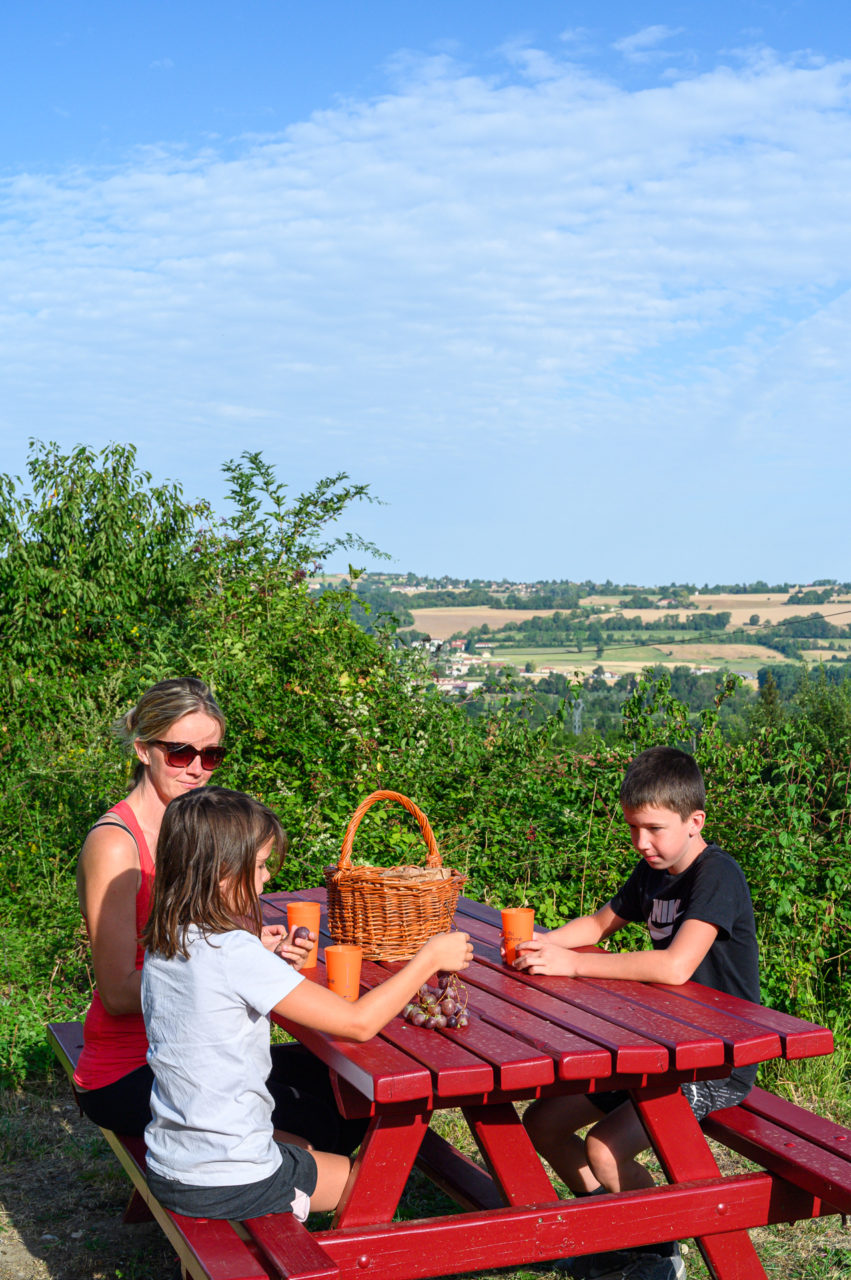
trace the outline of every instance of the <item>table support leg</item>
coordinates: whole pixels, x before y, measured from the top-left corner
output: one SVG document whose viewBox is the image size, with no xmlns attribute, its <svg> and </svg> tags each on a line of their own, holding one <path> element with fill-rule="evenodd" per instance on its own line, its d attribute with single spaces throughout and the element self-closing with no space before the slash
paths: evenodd
<svg viewBox="0 0 851 1280">
<path fill-rule="evenodd" d="M 376 1116 L 371 1122 L 354 1162 L 352 1172 L 339 1204 L 332 1224 L 333 1228 L 357 1227 L 391 1222 L 431 1118 L 431 1111 L 412 1115 Z"/>
<path fill-rule="evenodd" d="M 665 1173 L 671 1182 L 683 1182 L 719 1176 L 720 1171 L 698 1122 L 678 1087 L 660 1086 L 643 1090 L 640 1098 L 633 1093 L 633 1100 Z M 766 1280 L 766 1274 L 747 1232 L 742 1230 L 697 1238 L 696 1242 L 715 1280 Z M 723 1213 L 723 1207 L 719 1205 L 719 1213 Z"/>
<path fill-rule="evenodd" d="M 528 1136 L 512 1104 L 503 1103 L 498 1105 L 463 1107 L 463 1113 L 478 1145 L 508 1206 L 557 1202 L 558 1197 Z"/>
</svg>

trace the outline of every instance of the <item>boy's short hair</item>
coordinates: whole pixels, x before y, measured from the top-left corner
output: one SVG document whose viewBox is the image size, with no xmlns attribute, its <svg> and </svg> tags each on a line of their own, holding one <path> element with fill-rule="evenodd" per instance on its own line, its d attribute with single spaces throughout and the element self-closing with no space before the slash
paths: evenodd
<svg viewBox="0 0 851 1280">
<path fill-rule="evenodd" d="M 692 812 L 705 810 L 706 797 L 704 780 L 698 765 L 692 756 L 676 748 L 657 746 L 646 750 L 633 759 L 627 769 L 620 791 L 620 803 L 624 808 L 635 810 L 648 806 L 661 807 L 675 811 L 684 821 Z"/>
</svg>

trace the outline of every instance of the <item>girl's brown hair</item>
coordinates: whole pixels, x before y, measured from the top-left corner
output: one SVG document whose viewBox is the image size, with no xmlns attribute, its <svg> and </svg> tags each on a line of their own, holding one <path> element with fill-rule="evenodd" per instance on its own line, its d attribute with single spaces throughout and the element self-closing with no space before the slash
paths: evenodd
<svg viewBox="0 0 851 1280">
<path fill-rule="evenodd" d="M 245 794 L 210 785 L 189 792 L 173 800 L 166 808 L 157 844 L 156 872 L 150 916 L 141 938 L 144 948 L 170 959 L 178 953 L 187 957 L 186 935 L 191 924 L 199 927 L 206 935 L 247 928 L 259 936 L 263 920 L 254 881 L 257 853 L 269 841 L 278 860 L 286 854 L 287 838 L 276 815 L 269 808 Z"/>
</svg>

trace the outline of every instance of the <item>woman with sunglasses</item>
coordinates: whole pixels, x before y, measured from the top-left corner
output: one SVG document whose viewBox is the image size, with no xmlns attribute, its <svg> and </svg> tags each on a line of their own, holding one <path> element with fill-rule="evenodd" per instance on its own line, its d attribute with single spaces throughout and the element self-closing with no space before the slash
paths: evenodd
<svg viewBox="0 0 851 1280">
<path fill-rule="evenodd" d="M 146 1059 L 148 1046 L 141 1009 L 142 949 L 138 941 L 147 922 L 152 898 L 157 842 L 166 808 L 172 800 L 205 785 L 224 757 L 225 718 L 206 683 L 193 677 L 159 681 L 114 728 L 137 757 L 132 790 L 93 825 L 82 848 L 77 871 L 78 897 L 90 940 L 96 987 L 84 1026 L 84 1046 L 73 1078 L 81 1108 L 96 1124 L 123 1134 L 141 1136 L 151 1118 L 150 1097 L 153 1075 Z M 277 1128 L 302 1136 L 319 1149 L 349 1156 L 361 1141 L 368 1121 L 343 1119 L 337 1108 L 327 1067 L 299 1044 L 293 1043 L 272 1046 L 272 1072 L 266 1085 L 274 1101 L 273 1122 Z M 262 942 L 298 970 L 303 965 L 314 939 L 295 942 L 282 926 L 264 927 Z"/>
<path fill-rule="evenodd" d="M 81 1107 L 97 1124 L 127 1134 L 142 1134 L 150 1118 L 149 1099 L 153 1076 L 146 1062 L 147 1045 L 141 1008 L 141 974 L 143 954 L 138 939 L 148 918 L 153 885 L 156 847 L 163 816 L 171 800 L 206 784 L 224 757 L 225 718 L 206 683 L 193 677 L 163 680 L 145 692 L 138 704 L 114 726 L 137 757 L 131 792 L 98 820 L 86 837 L 77 868 L 78 898 L 89 936 L 96 987 L 84 1026 L 84 1046 L 74 1077 Z"/>
</svg>

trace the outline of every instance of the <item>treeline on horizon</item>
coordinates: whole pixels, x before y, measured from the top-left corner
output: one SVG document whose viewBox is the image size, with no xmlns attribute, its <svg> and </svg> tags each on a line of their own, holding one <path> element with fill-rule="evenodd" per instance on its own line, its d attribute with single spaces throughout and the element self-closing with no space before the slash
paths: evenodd
<svg viewBox="0 0 851 1280">
<path fill-rule="evenodd" d="M 699 611 L 691 600 L 691 586 L 668 586 L 654 599 L 642 588 L 618 600 L 618 609 L 659 609 L 658 615 L 646 619 L 617 612 L 601 613 L 598 607 L 580 603 L 588 594 L 617 593 L 624 589 L 610 584 L 568 583 L 534 584 L 528 593 L 495 594 L 485 585 L 461 590 L 429 590 L 406 596 L 373 577 L 344 583 L 354 594 L 352 616 L 370 633 L 392 624 L 403 644 L 428 636 L 426 631 L 415 630 L 412 609 L 479 607 L 498 609 L 555 610 L 554 614 L 507 622 L 501 626 L 485 622 L 454 633 L 468 642 L 468 652 L 483 638 L 506 645 L 519 644 L 541 647 L 563 647 L 581 653 L 585 647 L 603 648 L 635 637 L 640 645 L 648 632 L 661 642 L 684 632 L 713 633 L 713 643 L 757 643 L 773 649 L 786 658 L 799 659 L 803 649 L 834 639 L 851 639 L 851 625 L 834 624 L 818 612 L 792 616 L 773 622 L 752 613 L 748 625 L 729 628 L 732 615 L 728 610 Z M 823 605 L 839 593 L 851 592 L 851 584 L 821 581 L 808 589 L 791 589 L 789 584 L 746 584 L 748 593 L 760 586 L 763 593 L 785 591 L 787 605 L 803 607 Z M 712 594 L 722 594 L 721 589 L 712 588 Z M 724 588 L 723 594 L 733 594 L 732 589 Z M 659 600 L 671 601 L 660 607 Z"/>
<path fill-rule="evenodd" d="M 361 588 L 391 590 L 418 588 L 414 594 L 405 593 L 404 598 L 419 601 L 421 593 L 439 595 L 441 605 L 457 600 L 458 591 L 491 592 L 501 603 L 494 607 L 504 607 L 505 595 L 519 588 L 548 595 L 579 591 L 579 597 L 625 595 L 624 607 L 652 607 L 651 595 L 660 598 L 696 595 L 778 594 L 791 593 L 793 604 L 799 595 L 808 596 L 800 603 L 820 603 L 839 591 L 851 591 L 851 583 L 842 583 L 832 578 L 815 579 L 804 586 L 786 581 L 771 585 L 763 579 L 750 583 L 704 584 L 700 588 L 694 583 L 671 583 L 652 586 L 605 581 L 558 579 L 539 579 L 522 582 L 507 579 L 434 577 L 373 570 L 362 579 Z M 635 603 L 635 598 L 646 597 L 651 601 L 647 605 Z"/>
<path fill-rule="evenodd" d="M 693 749 L 708 781 L 708 834 L 740 858 L 754 894 L 763 959 L 763 995 L 769 1003 L 842 1028 L 851 991 L 846 964 L 851 916 L 848 795 L 851 743 L 844 702 L 829 702 L 830 715 L 769 716 L 738 742 L 722 734 L 722 710 L 735 696 L 734 681 L 722 678 L 709 705 L 694 713 L 666 673 L 647 673 L 624 692 L 618 741 L 569 732 L 570 699 L 534 721 L 502 696 L 474 717 L 435 690 L 428 652 L 400 646 L 391 628 L 370 634 L 353 619 L 354 592 L 345 586 L 315 595 L 307 586 L 330 555 L 344 549 L 354 558 L 376 553 L 356 537 L 329 534 L 354 503 L 371 495 L 342 474 L 321 480 L 308 493 L 292 495 L 258 453 L 222 464 L 229 488 L 226 515 L 204 502 L 188 504 L 177 485 L 153 485 L 127 444 L 61 453 L 56 445 L 32 444 L 27 483 L 0 475 L 0 800 L 0 1078 L 11 1085 L 50 1071 L 43 1024 L 80 1015 L 89 1001 L 92 975 L 73 885 L 79 845 L 92 821 L 129 789 L 131 767 L 108 727 L 156 679 L 195 674 L 211 683 L 228 717 L 228 757 L 215 781 L 250 792 L 275 808 L 291 836 L 291 849 L 277 881 L 280 888 L 322 884 L 324 867 L 336 862 L 347 823 L 359 801 L 378 788 L 392 788 L 412 797 L 429 816 L 446 863 L 469 873 L 468 894 L 500 904 L 529 903 L 545 926 L 595 908 L 609 897 L 635 860 L 616 800 L 625 764 L 637 751 L 659 741 Z M 371 812 L 358 830 L 355 856 L 386 865 L 423 861 L 422 837 L 408 815 L 385 806 Z"/>
</svg>

